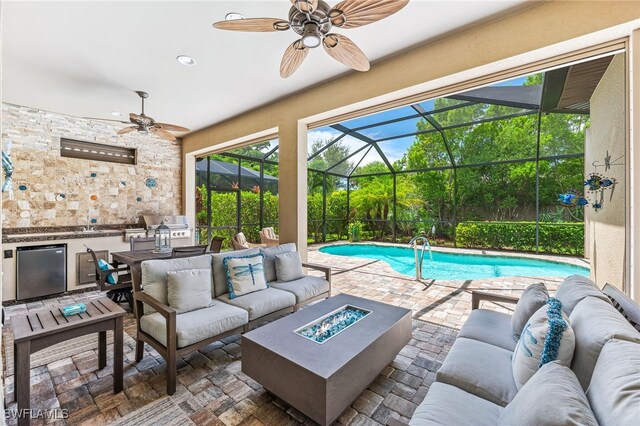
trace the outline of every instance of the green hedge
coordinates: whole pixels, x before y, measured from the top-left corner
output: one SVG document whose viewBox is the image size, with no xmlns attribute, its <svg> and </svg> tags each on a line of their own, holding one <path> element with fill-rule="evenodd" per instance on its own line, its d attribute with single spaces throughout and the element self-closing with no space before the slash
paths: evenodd
<svg viewBox="0 0 640 426">
<path fill-rule="evenodd" d="M 534 252 L 536 248 L 536 222 L 463 222 L 456 225 L 456 243 L 462 247 L 498 249 L 506 249 L 520 251 L 529 251 Z M 584 256 L 584 223 L 540 223 L 539 240 L 539 252 L 544 253 L 575 255 Z"/>
</svg>

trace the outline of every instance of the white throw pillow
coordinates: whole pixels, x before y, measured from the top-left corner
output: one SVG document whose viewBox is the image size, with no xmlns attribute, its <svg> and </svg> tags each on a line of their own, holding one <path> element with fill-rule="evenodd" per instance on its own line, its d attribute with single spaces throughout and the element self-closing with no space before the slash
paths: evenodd
<svg viewBox="0 0 640 426">
<path fill-rule="evenodd" d="M 264 256 L 261 252 L 257 254 L 248 256 L 226 257 L 223 260 L 226 274 L 228 290 L 230 299 L 264 289 L 268 288 L 264 270 Z"/>
<path fill-rule="evenodd" d="M 170 271 L 167 272 L 167 296 L 168 304 L 179 313 L 189 312 L 199 309 L 205 308 L 210 306 L 212 302 L 211 293 L 211 269 L 188 269 L 190 270 Z"/>
<path fill-rule="evenodd" d="M 575 346 L 575 337 L 567 316 L 562 310 L 560 300 L 553 298 L 549 298 L 546 304 L 533 314 L 523 329 L 520 338 L 512 356 L 512 366 L 514 381 L 519 390 L 535 374 L 542 365 L 556 360 L 566 367 L 570 367 Z"/>
<path fill-rule="evenodd" d="M 295 280 L 305 277 L 299 252 L 290 252 L 276 255 L 275 260 L 275 265 L 277 280 L 280 282 L 286 282 Z"/>
</svg>

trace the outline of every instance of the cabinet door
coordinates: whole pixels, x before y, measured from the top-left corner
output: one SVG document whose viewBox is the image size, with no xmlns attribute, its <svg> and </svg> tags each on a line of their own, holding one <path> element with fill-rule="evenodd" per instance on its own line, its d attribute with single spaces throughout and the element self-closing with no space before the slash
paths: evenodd
<svg viewBox="0 0 640 426">
<path fill-rule="evenodd" d="M 76 254 L 76 261 L 77 281 L 78 285 L 95 283 L 95 266 L 90 253 L 82 252 Z M 96 256 L 98 259 L 102 259 L 108 262 L 109 253 L 108 250 L 103 250 L 99 251 L 95 251 Z"/>
</svg>

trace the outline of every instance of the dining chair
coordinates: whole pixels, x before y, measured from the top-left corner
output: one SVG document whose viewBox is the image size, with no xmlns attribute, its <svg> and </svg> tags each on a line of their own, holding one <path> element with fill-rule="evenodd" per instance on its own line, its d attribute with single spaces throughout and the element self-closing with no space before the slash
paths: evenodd
<svg viewBox="0 0 640 426">
<path fill-rule="evenodd" d="M 222 246 L 223 243 L 225 239 L 224 237 L 214 236 L 211 240 L 209 248 L 210 253 L 220 253 Z"/>
<path fill-rule="evenodd" d="M 155 237 L 142 237 L 138 238 L 130 237 L 129 241 L 130 243 L 130 250 L 133 251 L 146 250 L 150 250 L 155 249 Z"/>
<path fill-rule="evenodd" d="M 196 256 L 205 254 L 207 247 L 206 245 L 198 245 L 196 246 L 174 247 L 172 251 L 172 258 L 180 258 Z"/>
<path fill-rule="evenodd" d="M 125 266 L 119 266 L 105 262 L 101 265 L 94 251 L 90 248 L 85 246 L 93 261 L 95 269 L 95 280 L 96 284 L 101 291 L 107 291 L 107 297 L 116 303 L 120 303 L 127 302 L 132 310 L 133 305 L 132 286 L 132 276 L 129 267 Z"/>
</svg>

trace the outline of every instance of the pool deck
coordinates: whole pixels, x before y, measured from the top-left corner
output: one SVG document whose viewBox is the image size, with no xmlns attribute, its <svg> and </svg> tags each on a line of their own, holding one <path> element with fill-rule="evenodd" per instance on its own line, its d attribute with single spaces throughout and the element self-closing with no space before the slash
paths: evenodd
<svg viewBox="0 0 640 426">
<path fill-rule="evenodd" d="M 348 242 L 337 242 L 325 244 L 310 245 L 308 254 L 309 262 L 332 266 L 332 278 L 333 294 L 345 293 L 377 300 L 412 309 L 414 319 L 421 320 L 459 329 L 466 320 L 471 310 L 471 291 L 476 290 L 489 291 L 507 295 L 519 296 L 528 285 L 539 282 L 544 282 L 550 292 L 554 292 L 564 277 L 501 277 L 472 280 L 425 280 L 418 282 L 412 277 L 399 273 L 384 261 L 364 258 L 334 255 L 319 251 L 320 248 L 332 245 L 349 244 Z M 567 256 L 541 255 L 527 253 L 440 247 L 432 247 L 433 251 L 462 254 L 533 258 L 585 267 L 589 266 L 588 260 Z M 408 244 L 400 244 L 373 242 L 362 242 L 354 244 L 400 247 L 407 248 Z M 492 309 L 512 314 L 513 306 L 490 303 Z"/>
</svg>

